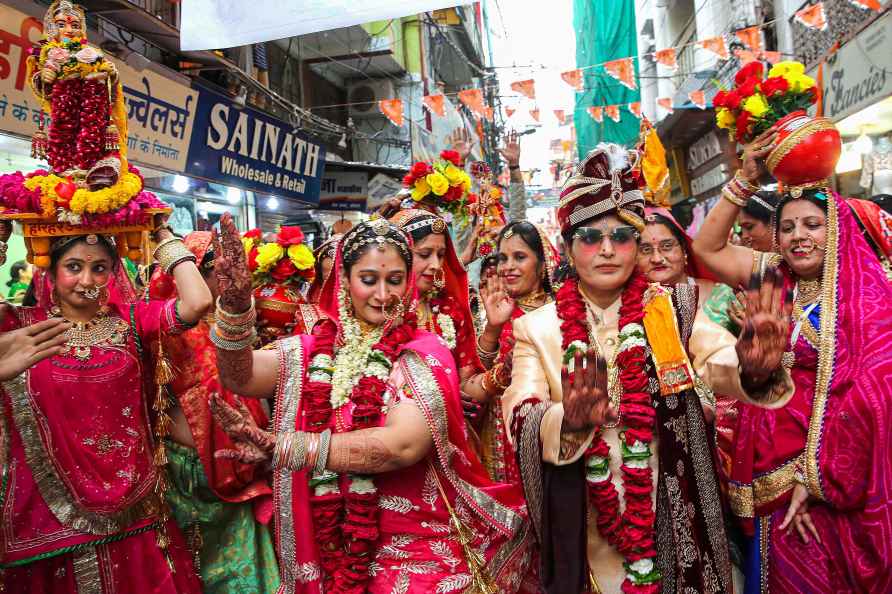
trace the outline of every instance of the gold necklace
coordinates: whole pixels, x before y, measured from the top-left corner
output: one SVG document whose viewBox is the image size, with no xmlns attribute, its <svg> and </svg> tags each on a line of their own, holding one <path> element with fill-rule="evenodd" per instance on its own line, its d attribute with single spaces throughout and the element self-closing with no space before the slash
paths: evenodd
<svg viewBox="0 0 892 594">
<path fill-rule="evenodd" d="M 88 361 L 92 355 L 92 347 L 101 345 L 124 346 L 130 326 L 123 319 L 108 316 L 108 309 L 103 306 L 89 322 L 73 322 L 65 318 L 58 307 L 53 307 L 51 314 L 56 317 L 61 317 L 73 325 L 65 334 L 67 339 L 65 345 L 74 357 L 82 361 Z"/>
<path fill-rule="evenodd" d="M 516 303 L 525 313 L 538 308 L 543 304 L 546 296 L 544 291 L 540 288 L 522 297 L 516 299 Z"/>
<path fill-rule="evenodd" d="M 796 300 L 799 304 L 804 306 L 815 302 L 820 298 L 822 291 L 822 284 L 820 279 L 805 280 L 800 278 L 797 282 L 797 296 Z"/>
</svg>

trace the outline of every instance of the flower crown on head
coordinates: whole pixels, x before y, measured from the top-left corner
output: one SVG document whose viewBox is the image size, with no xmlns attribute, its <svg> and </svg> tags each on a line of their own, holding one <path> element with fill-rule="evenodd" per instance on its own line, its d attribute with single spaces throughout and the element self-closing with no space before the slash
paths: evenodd
<svg viewBox="0 0 892 594">
<path fill-rule="evenodd" d="M 261 242 L 262 232 L 258 229 L 252 229 L 243 234 L 242 241 L 246 251 L 249 269 L 252 274 L 254 285 L 258 286 L 269 283 L 283 283 L 303 280 L 312 281 L 315 275 L 315 258 L 310 248 L 304 242 L 304 234 L 299 226 L 281 226 L 275 242 Z"/>
<path fill-rule="evenodd" d="M 818 91 L 815 80 L 805 74 L 805 68 L 802 63 L 791 61 L 780 62 L 772 67 L 765 77 L 765 68 L 761 62 L 754 61 L 741 68 L 735 75 L 735 87 L 729 91 L 720 90 L 713 99 L 718 127 L 727 130 L 732 138 L 742 143 L 748 143 L 768 129 L 776 122 L 790 113 L 807 109 L 817 101 Z"/>
<path fill-rule="evenodd" d="M 455 215 L 462 210 L 465 205 L 467 195 L 471 188 L 471 178 L 461 167 L 461 157 L 456 151 L 446 150 L 441 153 L 439 159 L 430 164 L 426 162 L 416 162 L 403 180 L 403 185 L 411 191 L 412 201 L 419 202 L 426 199 L 432 202 L 438 207 Z"/>
</svg>

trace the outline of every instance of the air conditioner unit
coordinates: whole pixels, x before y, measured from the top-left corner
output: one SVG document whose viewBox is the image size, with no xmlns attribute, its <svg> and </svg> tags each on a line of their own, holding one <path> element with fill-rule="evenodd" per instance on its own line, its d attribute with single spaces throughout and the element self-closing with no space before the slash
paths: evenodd
<svg viewBox="0 0 892 594">
<path fill-rule="evenodd" d="M 384 117 L 377 104 L 381 100 L 397 98 L 394 86 L 390 79 L 365 79 L 351 84 L 348 89 L 349 116 L 355 118 L 361 118 Z"/>
</svg>

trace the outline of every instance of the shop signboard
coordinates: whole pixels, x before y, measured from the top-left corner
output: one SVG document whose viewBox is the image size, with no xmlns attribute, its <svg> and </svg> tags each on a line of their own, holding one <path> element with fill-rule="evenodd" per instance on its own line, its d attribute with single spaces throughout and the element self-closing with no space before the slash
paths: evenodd
<svg viewBox="0 0 892 594">
<path fill-rule="evenodd" d="M 879 18 L 828 59 L 824 66 L 823 77 L 824 115 L 834 121 L 839 121 L 892 95 L 892 72 L 889 68 L 889 58 L 892 54 L 892 12 L 888 12 Z"/>
<path fill-rule="evenodd" d="M 238 105 L 225 96 L 202 87 L 198 89 L 198 103 L 188 156 L 187 174 L 247 190 L 289 198 L 313 205 L 318 205 L 325 160 L 325 150 L 320 142 L 297 130 L 287 123 L 254 109 Z"/>
<path fill-rule="evenodd" d="M 137 71 L 121 61 L 109 56 L 116 65 L 122 85 L 128 116 L 128 136 L 127 147 L 129 159 L 139 164 L 157 167 L 175 172 L 184 172 L 198 94 L 189 87 L 150 70 Z M 5 5 L 0 5 L 0 131 L 28 137 L 36 131 L 40 120 L 40 107 L 26 80 L 26 64 L 27 50 L 42 39 L 42 21 Z"/>
<path fill-rule="evenodd" d="M 363 211 L 366 207 L 369 185 L 368 173 L 363 171 L 335 171 L 329 170 L 322 176 L 319 209 L 345 211 Z"/>
</svg>

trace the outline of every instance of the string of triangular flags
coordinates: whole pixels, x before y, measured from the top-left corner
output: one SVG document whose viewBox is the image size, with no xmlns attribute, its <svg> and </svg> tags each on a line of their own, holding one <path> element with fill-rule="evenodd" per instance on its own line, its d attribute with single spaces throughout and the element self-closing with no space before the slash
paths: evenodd
<svg viewBox="0 0 892 594">
<path fill-rule="evenodd" d="M 694 45 L 725 59 L 732 57 L 724 34 L 668 48 L 661 49 L 650 53 L 618 59 L 561 72 L 560 77 L 565 83 L 578 92 L 584 91 L 584 71 L 602 66 L 607 74 L 631 90 L 636 90 L 638 86 L 634 69 L 634 61 L 647 57 L 674 72 L 678 69 L 677 55 L 680 49 Z M 735 55 L 743 65 L 761 59 L 773 64 L 781 60 L 781 52 L 764 50 L 762 29 L 777 21 L 773 20 L 761 24 L 734 31 L 733 35 L 745 48 L 735 50 Z M 493 120 L 493 107 L 485 105 L 482 89 L 472 88 L 449 94 L 454 95 L 479 119 Z M 821 1 L 803 8 L 795 13 L 794 20 L 807 28 L 823 31 L 827 29 L 828 23 L 824 2 Z M 622 107 L 641 119 L 640 101 L 626 104 L 588 107 L 588 112 L 593 119 L 600 123 L 604 121 L 604 115 L 618 123 Z M 398 99 L 379 100 L 379 108 L 386 117 L 397 126 L 403 126 L 403 102 Z M 445 117 L 444 94 L 423 96 L 423 104 L 434 116 Z M 512 82 L 510 88 L 523 97 L 535 101 L 536 95 L 534 78 Z M 864 10 L 881 11 L 880 0 L 847 0 L 853 5 Z M 687 95 L 692 104 L 701 109 L 706 109 L 705 92 L 695 90 Z M 672 97 L 659 97 L 656 103 L 669 114 L 674 110 Z M 556 109 L 552 111 L 561 125 L 566 124 L 566 110 Z M 529 114 L 536 122 L 540 122 L 540 111 L 538 107 L 529 108 Z M 505 107 L 505 113 L 509 119 L 515 114 L 516 108 Z"/>
</svg>

